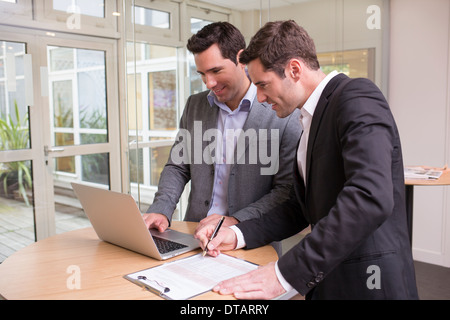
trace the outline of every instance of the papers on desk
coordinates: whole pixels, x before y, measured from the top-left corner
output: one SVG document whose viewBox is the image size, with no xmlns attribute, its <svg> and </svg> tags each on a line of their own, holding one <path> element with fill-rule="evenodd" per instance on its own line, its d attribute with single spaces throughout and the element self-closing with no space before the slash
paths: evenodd
<svg viewBox="0 0 450 320">
<path fill-rule="evenodd" d="M 201 253 L 190 257 L 173 261 L 151 268 L 126 275 L 125 278 L 140 286 L 144 287 L 150 291 L 167 299 L 178 300 L 183 300 L 188 299 L 211 290 L 217 284 L 221 281 L 244 274 L 258 268 L 258 266 L 249 262 L 224 254 L 214 258 L 209 256 L 202 257 Z"/>
<path fill-rule="evenodd" d="M 422 167 L 413 167 L 405 166 L 404 171 L 405 179 L 420 179 L 425 180 L 432 179 L 434 180 L 439 179 L 443 172 L 442 170 L 434 169 L 430 169 Z"/>
</svg>

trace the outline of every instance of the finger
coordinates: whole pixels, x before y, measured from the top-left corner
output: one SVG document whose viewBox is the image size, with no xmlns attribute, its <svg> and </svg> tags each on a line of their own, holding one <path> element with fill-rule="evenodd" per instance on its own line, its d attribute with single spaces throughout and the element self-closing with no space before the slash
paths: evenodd
<svg viewBox="0 0 450 320">
<path fill-rule="evenodd" d="M 213 232 L 213 227 L 212 225 L 208 225 L 200 229 L 195 232 L 194 237 L 199 240 L 202 247 L 204 249 L 210 237 Z"/>
<path fill-rule="evenodd" d="M 211 214 L 213 215 L 210 215 L 200 221 L 196 229 L 196 232 L 201 229 L 205 227 L 206 225 L 213 224 L 217 224 L 217 222 L 221 216 L 220 216 L 216 214 Z"/>
</svg>

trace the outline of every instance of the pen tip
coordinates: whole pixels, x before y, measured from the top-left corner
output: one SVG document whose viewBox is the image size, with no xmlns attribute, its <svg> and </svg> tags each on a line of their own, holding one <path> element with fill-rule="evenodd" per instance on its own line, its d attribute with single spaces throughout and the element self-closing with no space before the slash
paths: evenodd
<svg viewBox="0 0 450 320">
<path fill-rule="evenodd" d="M 203 251 L 202 256 L 205 257 L 206 253 L 206 251 Z"/>
</svg>

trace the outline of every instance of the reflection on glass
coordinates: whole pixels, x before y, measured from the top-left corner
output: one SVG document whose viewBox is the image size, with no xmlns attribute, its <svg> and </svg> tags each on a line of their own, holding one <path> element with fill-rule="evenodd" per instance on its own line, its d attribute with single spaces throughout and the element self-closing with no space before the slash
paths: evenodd
<svg viewBox="0 0 450 320">
<path fill-rule="evenodd" d="M 154 186 L 158 185 L 161 173 L 169 157 L 171 148 L 172 147 L 168 146 L 166 147 L 161 147 L 151 148 L 150 151 L 151 155 L 150 162 L 151 160 L 151 165 L 150 184 Z"/>
<path fill-rule="evenodd" d="M 105 185 L 109 185 L 109 153 L 105 153 L 101 154 L 81 155 L 82 181 L 90 182 Z"/>
<path fill-rule="evenodd" d="M 28 107 L 25 103 L 25 95 L 24 66 L 23 57 L 25 53 L 25 44 L 21 43 L 0 41 L 0 151 L 5 150 L 14 150 L 30 148 L 29 126 Z M 14 83 L 13 87 L 10 83 Z"/>
<path fill-rule="evenodd" d="M 54 122 L 54 126 L 58 128 L 73 128 L 73 105 L 72 84 L 72 80 L 65 80 L 63 81 L 54 81 L 52 84 L 53 90 Z"/>
<path fill-rule="evenodd" d="M 34 223 L 34 219 L 31 172 L 31 161 L 24 161 L 22 162 L 16 162 L 0 163 L 0 258 L 0 263 L 13 253 L 18 250 L 34 242 L 35 240 Z"/>
<path fill-rule="evenodd" d="M 10 162 L 0 163 L 0 196 L 5 198 L 18 200 L 19 201 L 23 201 L 26 205 L 30 205 L 31 201 L 32 184 L 32 180 L 31 165 L 30 161 L 20 161 L 18 162 Z"/>
<path fill-rule="evenodd" d="M 64 146 L 107 142 L 107 116 L 106 93 L 105 51 L 57 47 L 48 47 L 49 83 L 52 91 L 50 105 L 53 115 L 53 133 L 55 146 Z M 68 169 L 65 164 L 63 168 Z"/>
<path fill-rule="evenodd" d="M 150 130 L 154 129 L 163 130 L 176 130 L 176 71 L 166 71 L 152 72 L 148 74 L 150 111 L 149 115 L 150 117 Z"/>
<path fill-rule="evenodd" d="M 135 6 L 134 16 L 134 20 L 135 24 L 165 29 L 170 29 L 170 13 L 153 9 L 146 8 L 137 6 Z"/>
<path fill-rule="evenodd" d="M 375 68 L 374 51 L 373 47 L 372 49 L 351 50 L 322 53 L 317 54 L 321 69 L 327 74 L 334 70 L 343 73 L 352 78 L 356 78 L 360 77 L 367 78 L 375 82 L 374 66 Z"/>
<path fill-rule="evenodd" d="M 104 0 L 53 0 L 53 10 L 63 11 L 69 13 L 75 13 L 97 17 L 104 18 L 105 16 L 104 10 L 105 2 Z"/>
<path fill-rule="evenodd" d="M 147 144 L 152 141 L 166 140 L 175 135 L 177 128 L 177 106 L 178 102 L 177 89 L 177 71 L 177 49 L 173 47 L 154 45 L 143 43 L 127 43 L 128 73 L 127 77 L 129 134 L 129 141 L 133 146 L 129 154 L 129 169 L 131 185 L 140 184 L 146 187 L 157 186 L 161 172 L 167 161 L 171 144 L 169 140 L 165 146 L 152 147 Z M 153 191 L 145 187 L 140 195 L 142 200 L 149 201 L 153 198 Z M 131 142 L 148 143 L 143 146 L 136 145 Z M 136 64 L 133 62 L 136 57 Z"/>
<path fill-rule="evenodd" d="M 74 68 L 75 61 L 74 63 L 73 49 L 69 48 L 59 47 L 52 47 L 49 51 L 49 58 L 50 64 L 49 62 L 50 71 L 53 72 L 63 70 L 70 70 Z"/>
<path fill-rule="evenodd" d="M 93 183 L 105 185 L 109 185 L 109 153 L 103 153 L 101 154 L 94 154 L 77 156 L 67 157 L 59 157 L 54 159 L 55 163 L 55 177 L 60 180 L 92 182 Z"/>
<path fill-rule="evenodd" d="M 193 18 L 190 19 L 191 29 L 191 33 L 194 34 L 195 34 L 205 26 L 213 22 L 211 21 L 191 17 Z"/>
<path fill-rule="evenodd" d="M 144 170 L 142 170 L 143 166 L 143 149 L 136 149 L 131 151 L 130 150 L 129 159 L 129 160 L 130 181 L 134 183 L 143 183 L 144 181 Z"/>
<path fill-rule="evenodd" d="M 189 82 L 190 88 L 189 93 L 190 91 L 190 95 L 202 92 L 202 91 L 206 90 L 206 86 L 204 84 L 200 75 L 197 71 L 197 68 L 195 63 L 193 54 L 191 52 L 187 52 L 189 67 L 188 72 L 189 70 L 189 77 L 190 81 Z"/>
<path fill-rule="evenodd" d="M 130 152 L 129 161 L 130 159 L 130 181 L 134 183 L 145 183 L 147 179 L 145 178 L 149 178 L 149 182 L 146 183 L 147 185 L 156 186 L 158 185 L 161 173 L 168 159 L 170 154 L 171 146 L 162 146 L 164 147 L 145 148 L 135 149 Z M 148 164 L 150 165 L 145 165 L 144 158 L 145 153 L 149 155 L 149 159 Z"/>
<path fill-rule="evenodd" d="M 60 173 L 69 173 L 75 175 L 76 172 L 75 167 L 75 157 L 57 157 L 59 158 L 55 158 L 55 170 L 59 172 Z"/>
</svg>

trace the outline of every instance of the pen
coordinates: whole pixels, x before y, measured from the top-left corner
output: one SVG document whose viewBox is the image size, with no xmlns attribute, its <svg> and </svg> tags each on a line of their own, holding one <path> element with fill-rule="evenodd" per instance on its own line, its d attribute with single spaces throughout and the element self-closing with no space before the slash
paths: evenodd
<svg viewBox="0 0 450 320">
<path fill-rule="evenodd" d="M 206 245 L 204 250 L 202 254 L 203 258 L 205 256 L 208 250 L 207 247 L 209 243 L 217 234 L 225 218 L 225 216 L 222 216 L 217 225 Z"/>
</svg>

